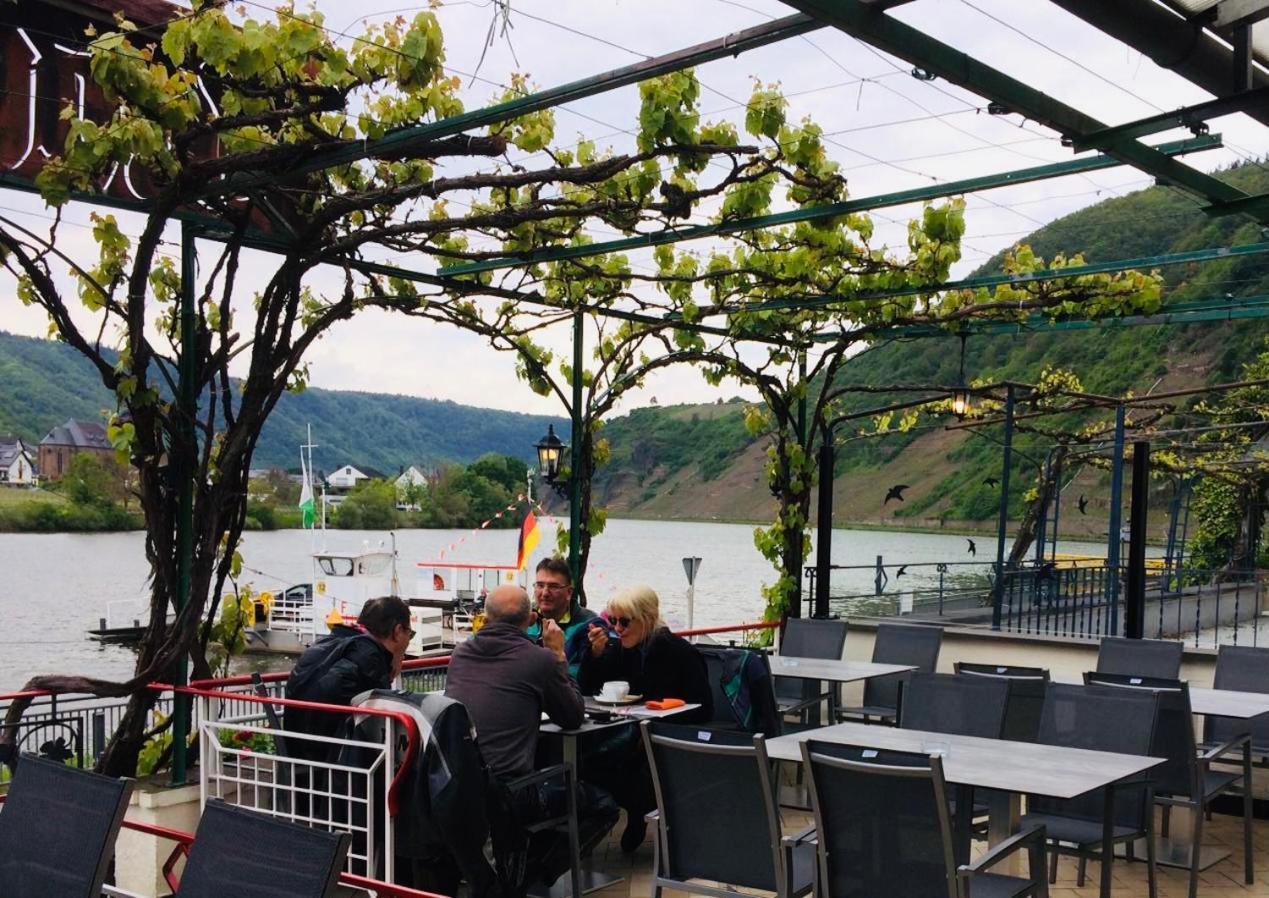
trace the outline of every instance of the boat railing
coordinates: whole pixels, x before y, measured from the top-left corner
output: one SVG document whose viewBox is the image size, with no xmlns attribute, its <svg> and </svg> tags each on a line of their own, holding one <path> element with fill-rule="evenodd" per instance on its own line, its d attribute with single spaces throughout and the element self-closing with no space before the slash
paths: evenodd
<svg viewBox="0 0 1269 898">
<path fill-rule="evenodd" d="M 269 627 L 273 630 L 291 632 L 311 637 L 315 634 L 312 598 L 297 598 L 288 591 L 281 591 L 273 600 L 269 613 Z"/>
</svg>

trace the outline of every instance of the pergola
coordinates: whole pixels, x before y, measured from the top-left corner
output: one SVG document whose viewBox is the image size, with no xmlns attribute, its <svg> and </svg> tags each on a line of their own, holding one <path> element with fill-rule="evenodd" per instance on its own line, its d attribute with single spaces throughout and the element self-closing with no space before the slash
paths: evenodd
<svg viewBox="0 0 1269 898">
<path fill-rule="evenodd" d="M 477 273 L 748 232 L 798 222 L 1128 165 L 1195 198 L 1211 216 L 1240 215 L 1269 226 L 1269 194 L 1253 195 L 1183 162 L 1184 155 L 1221 146 L 1221 136 L 1209 132 L 1208 121 L 1238 111 L 1269 125 L 1269 42 L 1253 34 L 1254 23 L 1269 16 L 1269 0 L 1127 0 L 1113 5 L 1092 0 L 1053 0 L 1056 4 L 1142 52 L 1215 96 L 1208 101 L 1128 122 L 1107 124 L 905 23 L 890 12 L 907 0 L 784 0 L 794 11 L 787 17 L 643 61 L 434 122 L 401 128 L 380 138 L 314 150 L 292 177 L 362 160 L 404 158 L 442 138 L 469 136 L 477 129 L 695 65 L 741 54 L 820 29 L 838 29 L 912 65 L 921 79 L 941 78 L 984 99 L 993 114 L 1017 113 L 1057 133 L 1073 152 L 1092 154 L 1053 163 L 774 214 L 692 225 L 656 233 L 447 266 L 430 272 L 350 256 L 336 261 L 342 268 L 445 288 Z M 1097 321 L 1078 318 L 1056 321 L 1039 317 L 1018 323 L 968 323 L 963 330 L 972 334 L 1012 334 L 1074 329 L 1262 318 L 1269 315 L 1269 294 L 1236 299 L 1227 295 L 1165 308 L 1155 315 Z M 1269 241 L 1232 246 L 1217 246 L 1169 255 L 1119 259 L 1016 276 L 994 275 L 922 286 L 921 293 L 1203 262 L 1269 251 Z M 654 325 L 749 339 L 726 323 L 727 307 L 705 307 L 695 323 L 641 309 L 579 304 L 572 311 L 574 371 L 580 371 L 584 347 L 583 316 L 590 313 Z M 181 209 L 173 216 L 181 222 L 181 340 L 191 340 L 195 332 L 194 240 L 225 238 L 228 225 L 200 209 Z M 180 606 L 188 599 L 193 483 L 185 481 L 179 494 Z M 286 179 L 250 175 L 207 184 L 205 197 L 261 194 L 267 209 L 269 190 L 286 187 Z M 31 191 L 42 159 L 29 150 L 13 164 L 19 146 L 0 161 L 0 186 Z M 247 245 L 267 253 L 285 249 L 288 237 L 287 217 L 279 212 L 248 234 Z M 4 14 L 0 44 L 22 50 L 19 39 L 36 48 L 19 30 L 28 17 L 63 15 L 50 3 Z M 192 423 L 198 402 L 185 344 L 177 365 L 180 377 L 176 398 Z M 76 196 L 81 201 L 144 213 L 148 202 L 116 191 Z M 178 11 L 154 0 L 118 0 L 130 15 L 156 23 Z M 174 777 L 184 779 L 188 706 L 177 701 Z M 570 519 L 570 554 L 576 560 L 580 543 L 579 484 L 574 477 Z M 833 303 L 841 297 L 811 295 L 771 302 L 771 308 Z M 897 327 L 893 336 L 911 338 L 948 336 L 947 329 Z M 527 304 L 554 305 L 538 292 L 502 291 L 499 296 Z M 1151 145 L 1144 138 L 1174 129 L 1189 129 L 1190 137 Z M 573 432 L 580 430 L 581 377 L 573 377 Z M 8 99 L 0 108 L 7 129 L 26 108 Z M 1013 387 L 1006 388 L 1006 435 L 1013 421 Z M 580 439 L 572 439 L 573 470 L 580 470 Z M 76 8 L 91 19 L 96 1 Z M 898 291 L 852 298 L 882 300 Z M 816 339 L 837 340 L 841 334 L 826 334 Z M 1003 558 L 1003 530 L 997 560 Z M 36 103 L 30 102 L 33 130 Z"/>
</svg>

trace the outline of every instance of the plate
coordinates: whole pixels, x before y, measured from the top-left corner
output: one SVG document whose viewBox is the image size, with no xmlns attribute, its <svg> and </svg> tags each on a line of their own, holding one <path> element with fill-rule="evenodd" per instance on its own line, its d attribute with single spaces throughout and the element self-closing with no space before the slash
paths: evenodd
<svg viewBox="0 0 1269 898">
<path fill-rule="evenodd" d="M 622 706 L 640 703 L 642 700 L 642 695 L 636 695 L 632 694 L 621 700 L 606 699 L 599 696 L 590 697 L 598 704 L 612 706 Z"/>
</svg>

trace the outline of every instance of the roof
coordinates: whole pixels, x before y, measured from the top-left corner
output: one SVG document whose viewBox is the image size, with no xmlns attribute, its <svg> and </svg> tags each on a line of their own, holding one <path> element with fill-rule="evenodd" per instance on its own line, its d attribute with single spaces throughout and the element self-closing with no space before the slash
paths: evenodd
<svg viewBox="0 0 1269 898">
<path fill-rule="evenodd" d="M 41 446 L 72 446 L 77 448 L 108 449 L 112 448 L 103 425 L 95 422 L 77 421 L 72 419 L 59 426 L 53 428 L 40 443 Z"/>
<path fill-rule="evenodd" d="M 124 16 L 135 24 L 148 25 L 163 23 L 182 15 L 188 15 L 189 9 L 161 0 L 69 0 L 66 5 L 74 7 L 78 6 L 86 12 L 104 13 L 107 18 L 112 18 L 116 12 L 121 12 Z"/>
<path fill-rule="evenodd" d="M 19 437 L 8 435 L 0 435 L 0 468 L 6 468 L 16 459 L 20 452 L 27 453 L 26 448 Z"/>
</svg>

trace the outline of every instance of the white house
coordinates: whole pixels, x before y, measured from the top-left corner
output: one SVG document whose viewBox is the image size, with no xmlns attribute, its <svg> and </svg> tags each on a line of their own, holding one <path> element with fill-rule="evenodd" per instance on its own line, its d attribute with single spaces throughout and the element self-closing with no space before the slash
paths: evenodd
<svg viewBox="0 0 1269 898">
<path fill-rule="evenodd" d="M 413 491 L 417 494 L 417 488 L 426 489 L 429 484 L 428 475 L 418 465 L 410 465 L 403 470 L 394 482 L 398 498 L 398 508 L 404 510 L 418 510 L 418 504 L 410 501 L 410 496 Z"/>
<path fill-rule="evenodd" d="M 362 465 L 354 465 L 348 464 L 335 469 L 326 479 L 327 486 L 332 489 L 339 490 L 349 490 L 359 482 L 368 479 L 382 479 L 384 475 L 380 472 L 370 467 Z"/>
<path fill-rule="evenodd" d="M 0 436 L 0 485 L 25 486 L 35 486 L 38 480 L 32 454 L 18 437 Z"/>
</svg>

